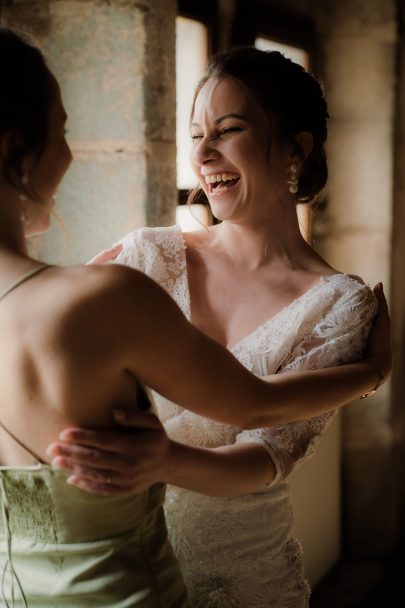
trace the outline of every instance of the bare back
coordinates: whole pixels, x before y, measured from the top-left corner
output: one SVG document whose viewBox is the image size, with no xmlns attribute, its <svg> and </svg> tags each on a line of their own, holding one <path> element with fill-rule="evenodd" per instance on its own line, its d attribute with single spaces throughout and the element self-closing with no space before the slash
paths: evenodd
<svg viewBox="0 0 405 608">
<path fill-rule="evenodd" d="M 111 413 L 113 405 L 134 406 L 136 402 L 136 383 L 133 374 L 125 370 L 119 352 L 119 342 L 111 339 L 112 332 L 108 330 L 114 322 L 113 315 L 108 312 L 108 298 L 100 297 L 104 291 L 107 278 L 111 273 L 97 267 L 76 267 L 65 269 L 50 267 L 43 272 L 19 285 L 0 301 L 0 375 L 2 379 L 0 387 L 0 422 L 16 437 L 42 460 L 47 461 L 45 447 L 57 437 L 59 432 L 68 425 L 88 425 L 98 428 L 108 428 L 114 423 Z M 32 463 L 32 458 L 0 427 L 0 464 L 21 465 Z"/>
</svg>

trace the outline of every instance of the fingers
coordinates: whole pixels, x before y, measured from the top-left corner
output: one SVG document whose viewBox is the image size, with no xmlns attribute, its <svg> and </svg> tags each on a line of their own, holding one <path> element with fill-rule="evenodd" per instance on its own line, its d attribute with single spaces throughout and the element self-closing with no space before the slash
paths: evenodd
<svg viewBox="0 0 405 608">
<path fill-rule="evenodd" d="M 59 456 L 53 459 L 52 464 L 53 467 L 68 471 L 73 475 L 81 479 L 105 485 L 114 485 L 126 490 L 133 489 L 135 482 L 134 478 L 126 476 L 115 470 L 107 469 L 100 469 L 78 463 L 69 459 Z"/>
<path fill-rule="evenodd" d="M 54 442 L 47 447 L 47 454 L 53 458 L 51 465 L 63 468 L 72 468 L 72 463 L 100 471 L 105 470 L 114 471 L 121 477 L 133 477 L 148 462 L 155 461 L 160 441 L 160 437 L 146 430 L 142 435 L 136 437 L 132 436 L 128 437 L 121 434 L 119 443 L 114 450 L 100 448 L 100 441 L 82 444 L 73 439 L 72 443 L 68 442 Z"/>
<path fill-rule="evenodd" d="M 71 428 L 65 429 L 60 433 L 59 438 L 62 442 L 68 442 L 83 446 L 98 448 L 100 450 L 107 452 L 121 452 L 124 438 L 123 433 L 109 431 L 105 431 L 86 429 L 78 427 L 73 427 Z"/>
<path fill-rule="evenodd" d="M 376 295 L 379 305 L 379 311 L 387 312 L 388 315 L 388 306 L 386 298 L 383 289 L 383 285 L 381 282 L 376 284 L 373 290 L 375 295 Z"/>
<path fill-rule="evenodd" d="M 382 282 L 374 286 L 374 293 L 378 301 L 378 311 L 372 326 L 365 355 L 377 368 L 384 381 L 390 376 L 392 367 L 391 336 L 391 323 L 387 301 L 384 294 Z"/>
<path fill-rule="evenodd" d="M 113 412 L 114 417 L 117 422 L 122 425 L 133 428 L 141 429 L 160 430 L 162 426 L 157 416 L 151 413 L 132 409 L 128 410 L 122 409 L 114 409 Z"/>
<path fill-rule="evenodd" d="M 105 451 L 116 452 L 121 452 L 124 438 L 128 440 L 128 435 L 121 432 L 94 430 L 77 427 L 72 427 L 63 430 L 59 435 L 59 439 L 64 442 L 69 442 L 86 446 L 95 447 Z M 162 430 L 162 425 L 158 418 L 153 414 L 136 410 L 117 409 L 113 412 L 115 420 L 121 425 L 141 431 L 158 431 Z M 131 437 L 135 440 L 135 434 Z"/>
<path fill-rule="evenodd" d="M 58 456 L 52 460 L 52 466 L 69 472 L 78 477 L 99 483 L 106 484 L 111 484 L 123 486 L 127 483 L 128 487 L 130 485 L 128 479 L 121 476 L 115 471 L 104 469 L 99 469 L 77 463 L 77 462 Z"/>
<path fill-rule="evenodd" d="M 47 447 L 47 454 L 53 458 L 51 465 L 60 468 L 72 468 L 67 466 L 67 462 L 73 462 L 82 465 L 90 466 L 94 469 L 106 469 L 118 471 L 124 471 L 127 467 L 127 463 L 122 455 L 117 453 L 83 447 L 67 443 L 56 442 Z"/>
<path fill-rule="evenodd" d="M 374 288 L 374 294 L 376 295 L 378 302 L 378 311 L 374 323 L 374 327 L 379 329 L 384 335 L 389 336 L 391 332 L 391 323 L 388 305 L 383 289 L 382 283 L 378 283 Z"/>
<path fill-rule="evenodd" d="M 113 247 L 109 249 L 103 251 L 98 254 L 89 261 L 88 261 L 86 265 L 97 264 L 105 264 L 110 262 L 114 260 L 123 249 L 123 244 L 118 244 Z"/>
<path fill-rule="evenodd" d="M 106 496 L 115 496 L 126 495 L 136 493 L 132 488 L 130 489 L 121 487 L 121 486 L 110 483 L 102 483 L 82 478 L 75 475 L 71 475 L 67 480 L 67 483 L 80 489 L 88 492 L 93 493 L 100 494 Z M 144 490 L 138 490 L 138 493 L 142 491 Z"/>
<path fill-rule="evenodd" d="M 80 488 L 92 492 L 108 495 L 116 495 L 121 494 L 126 495 L 132 493 L 140 492 L 152 485 L 153 481 L 146 482 L 147 478 L 140 472 L 135 472 L 129 465 L 120 467 L 115 469 L 103 467 L 100 461 L 95 466 L 64 456 L 60 455 L 53 458 L 51 464 L 53 467 L 67 471 L 71 474 L 67 480 L 67 482 Z"/>
</svg>

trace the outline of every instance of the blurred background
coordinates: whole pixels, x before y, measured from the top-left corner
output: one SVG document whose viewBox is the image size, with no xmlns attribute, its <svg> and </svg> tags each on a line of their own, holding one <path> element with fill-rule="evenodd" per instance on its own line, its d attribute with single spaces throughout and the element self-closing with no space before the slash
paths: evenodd
<svg viewBox="0 0 405 608">
<path fill-rule="evenodd" d="M 210 55 L 233 44 L 253 44 L 259 48 L 280 50 L 323 80 L 330 111 L 328 155 L 330 176 L 323 202 L 315 209 L 299 208 L 300 223 L 305 236 L 330 263 L 342 271 L 361 275 L 371 285 L 382 280 L 391 306 L 395 364 L 393 379 L 372 397 L 345 408 L 324 437 L 316 457 L 293 474 L 291 482 L 297 533 L 304 547 L 306 571 L 314 590 L 312 608 L 405 606 L 404 566 L 405 444 L 405 371 L 405 4 L 404 0 L 169 0 L 0 0 L 1 21 L 30 31 L 39 40 L 60 83 L 68 115 L 68 139 L 76 159 L 59 192 L 58 203 L 66 234 L 63 239 L 58 222 L 45 239 L 34 241 L 32 246 L 51 263 L 81 263 L 134 228 L 179 223 L 192 230 L 194 219 L 184 203 L 195 182 L 188 169 L 188 121 L 193 90 Z M 192 214 L 207 225 L 213 220 L 203 203 Z"/>
</svg>

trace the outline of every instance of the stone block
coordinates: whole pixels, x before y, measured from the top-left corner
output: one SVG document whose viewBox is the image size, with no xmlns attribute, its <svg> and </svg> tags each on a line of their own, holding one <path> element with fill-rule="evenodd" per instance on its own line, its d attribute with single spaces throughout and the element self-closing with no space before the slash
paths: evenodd
<svg viewBox="0 0 405 608">
<path fill-rule="evenodd" d="M 41 249 L 43 256 L 48 262 L 70 264 L 83 263 L 92 257 L 100 250 L 110 246 L 126 233 L 146 223 L 146 206 L 147 198 L 144 161 L 135 163 L 133 159 L 123 159 L 118 156 L 110 156 L 103 159 L 89 157 L 75 162 L 65 178 L 58 196 L 57 208 L 66 229 L 65 248 L 58 224 L 43 238 Z"/>
</svg>

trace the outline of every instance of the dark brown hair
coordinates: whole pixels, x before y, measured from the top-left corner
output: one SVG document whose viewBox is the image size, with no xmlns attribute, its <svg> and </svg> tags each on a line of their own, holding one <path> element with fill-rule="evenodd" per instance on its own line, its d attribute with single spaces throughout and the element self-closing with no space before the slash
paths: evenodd
<svg viewBox="0 0 405 608">
<path fill-rule="evenodd" d="M 294 143 L 295 135 L 304 131 L 311 132 L 313 139 L 313 149 L 303 163 L 303 169 L 300 176 L 297 197 L 298 202 L 312 202 L 325 186 L 328 174 L 324 145 L 327 135 L 327 120 L 329 116 L 322 88 L 318 80 L 299 65 L 284 57 L 281 53 L 274 51 L 262 51 L 252 47 L 236 47 L 230 50 L 216 55 L 208 65 L 207 72 L 196 88 L 192 108 L 191 116 L 193 116 L 197 96 L 204 85 L 210 78 L 234 77 L 251 91 L 257 101 L 268 117 L 272 133 Z"/>
<path fill-rule="evenodd" d="M 0 26 L 0 80 L 2 87 L 0 98 L 0 136 L 6 133 L 10 135 L 10 144 L 7 157 L 3 159 L 2 168 L 2 178 L 12 186 L 32 199 L 37 200 L 38 196 L 27 187 L 22 180 L 23 175 L 22 164 L 25 158 L 31 155 L 35 158 L 39 158 L 44 150 L 47 139 L 50 109 L 53 98 L 52 77 L 41 51 L 23 34 L 17 33 L 9 28 Z"/>
</svg>

